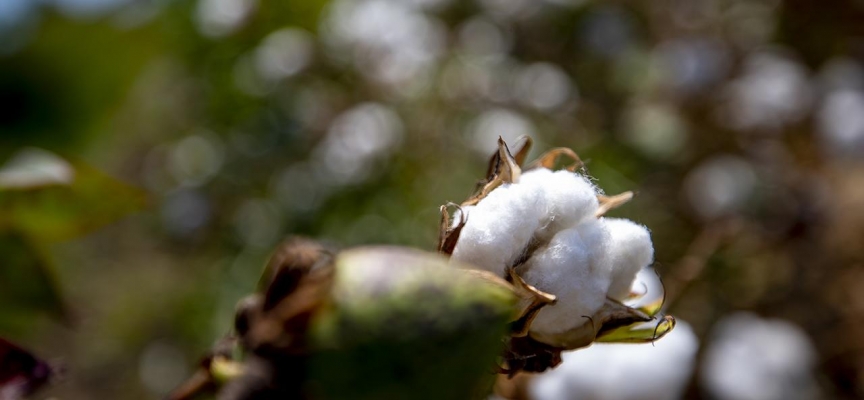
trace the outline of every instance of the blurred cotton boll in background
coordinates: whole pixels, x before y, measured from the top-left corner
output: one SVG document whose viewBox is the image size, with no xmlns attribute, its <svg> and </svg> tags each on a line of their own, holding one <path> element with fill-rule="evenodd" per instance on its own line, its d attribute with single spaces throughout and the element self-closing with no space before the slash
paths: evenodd
<svg viewBox="0 0 864 400">
<path fill-rule="evenodd" d="M 203 227 L 209 222 L 212 215 L 212 209 L 209 198 L 200 192 L 192 189 L 180 189 L 167 193 L 162 203 L 161 210 L 161 219 L 167 231 L 173 235 L 180 237 L 191 236 L 194 232 Z"/>
<path fill-rule="evenodd" d="M 563 363 L 552 370 L 537 376 L 530 384 L 529 391 L 534 400 L 635 400 L 639 399 L 662 400 L 671 400 L 680 398 L 693 371 L 696 353 L 699 346 L 698 339 L 689 324 L 679 320 L 674 330 L 653 345 L 613 344 L 596 344 L 588 348 L 563 354 Z"/>
<path fill-rule="evenodd" d="M 197 135 L 191 135 L 181 140 L 173 146 L 168 158 L 168 169 L 178 183 L 185 186 L 198 186 L 204 183 L 214 176 L 221 169 L 224 159 L 223 144 L 217 136 L 208 133 Z"/>
<path fill-rule="evenodd" d="M 479 58 L 500 59 L 506 55 L 512 45 L 512 38 L 508 35 L 495 23 L 484 17 L 475 17 L 465 22 L 459 27 L 458 36 L 458 49 L 468 55 Z"/>
<path fill-rule="evenodd" d="M 669 105 L 660 103 L 636 102 L 627 111 L 625 115 L 623 139 L 647 156 L 664 161 L 672 161 L 684 150 L 688 137 L 687 126 L 677 110 Z"/>
<path fill-rule="evenodd" d="M 740 312 L 729 316 L 720 321 L 715 328 L 705 356 L 704 366 L 701 372 L 701 379 L 712 397 L 722 400 L 750 400 L 811 399 L 820 398 L 818 385 L 812 372 L 816 358 L 816 352 L 806 333 L 793 324 L 781 320 L 763 319 L 750 313 Z"/>
<path fill-rule="evenodd" d="M 726 102 L 725 107 L 721 113 L 721 120 L 738 130 L 760 129 L 777 130 L 788 124 L 802 120 L 809 111 L 813 95 L 807 72 L 803 65 L 791 58 L 774 52 L 763 52 L 750 55 L 745 61 L 743 75 L 728 84 L 725 92 Z"/>
<path fill-rule="evenodd" d="M 522 69 L 516 78 L 516 86 L 517 98 L 525 105 L 543 111 L 549 111 L 563 105 L 571 96 L 575 89 L 566 73 L 560 67 L 547 63 L 534 63 Z"/>
<path fill-rule="evenodd" d="M 307 66 L 311 60 L 313 51 L 313 39 L 310 33 L 300 29 L 290 28 L 284 28 L 269 34 L 255 51 L 255 66 L 260 77 L 269 82 L 274 82 L 295 75 Z"/>
<path fill-rule="evenodd" d="M 835 155 L 857 156 L 864 153 L 864 91 L 849 89 L 839 89 L 828 94 L 817 115 L 818 131 L 824 147 L 828 154 Z"/>
<path fill-rule="evenodd" d="M 216 38 L 230 35 L 240 28 L 257 6 L 257 0 L 199 0 L 195 15 L 195 19 L 199 30 L 204 36 Z"/>
<path fill-rule="evenodd" d="M 332 4 L 321 28 L 323 41 L 331 48 L 329 54 L 333 59 L 352 62 L 356 70 L 373 81 L 381 84 L 398 94 L 410 96 L 425 86 L 436 62 L 444 50 L 446 30 L 440 21 L 424 13 L 419 4 L 402 1 L 378 0 L 340 0 Z"/>
<path fill-rule="evenodd" d="M 706 39 L 679 39 L 665 42 L 659 45 L 656 50 L 663 65 L 663 70 L 668 72 L 667 77 L 676 89 L 687 94 L 692 94 L 705 90 L 725 77 L 731 63 L 729 51 L 720 41 Z"/>
<path fill-rule="evenodd" d="M 351 183 L 358 183 L 368 178 L 373 170 L 373 163 L 388 156 L 398 148 L 403 136 L 403 124 L 398 115 L 390 108 L 377 103 L 365 103 L 356 106 L 337 116 L 324 139 L 312 152 L 316 168 L 326 174 L 330 184 L 337 185 L 345 185 Z"/>
<path fill-rule="evenodd" d="M 517 112 L 502 108 L 488 110 L 478 116 L 470 125 L 468 129 L 468 145 L 479 154 L 484 156 L 488 156 L 489 148 L 489 143 L 494 143 L 500 135 L 507 143 L 515 143 L 517 138 L 524 135 L 534 137 L 534 127 L 530 120 L 521 114 Z"/>
<path fill-rule="evenodd" d="M 739 211 L 749 199 L 755 188 L 757 177 L 750 163 L 744 159 L 736 156 L 726 155 L 719 155 L 701 163 L 688 174 L 684 184 L 684 193 L 690 205 L 701 218 L 708 220 L 732 215 Z"/>
</svg>

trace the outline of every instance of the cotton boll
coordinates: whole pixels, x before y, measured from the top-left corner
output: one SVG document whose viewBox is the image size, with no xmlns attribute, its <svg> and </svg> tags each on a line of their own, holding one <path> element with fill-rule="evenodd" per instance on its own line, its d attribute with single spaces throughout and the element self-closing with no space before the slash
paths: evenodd
<svg viewBox="0 0 864 400">
<path fill-rule="evenodd" d="M 713 331 L 711 344 L 705 354 L 705 362 L 701 374 L 703 384 L 714 398 L 726 400 L 747 400 L 812 399 L 821 398 L 813 372 L 816 352 L 808 336 L 798 327 L 785 321 L 776 319 L 764 319 L 746 312 L 740 312 L 722 319 Z"/>
<path fill-rule="evenodd" d="M 535 191 L 546 200 L 545 214 L 540 230 L 537 234 L 540 240 L 547 239 L 560 230 L 577 224 L 594 215 L 599 206 L 594 188 L 583 176 L 564 170 L 553 172 L 543 167 L 523 174 L 519 183 L 530 190 Z"/>
<path fill-rule="evenodd" d="M 595 245 L 604 239 L 604 231 L 588 227 L 565 229 L 555 235 L 547 247 L 537 251 L 526 264 L 523 278 L 530 284 L 543 291 L 555 294 L 559 300 L 556 304 L 544 307 L 538 314 L 531 326 L 532 331 L 546 333 L 560 333 L 582 324 L 604 304 L 609 281 L 601 258 L 595 256 Z"/>
<path fill-rule="evenodd" d="M 522 184 L 506 184 L 494 190 L 471 210 L 466 224 L 463 228 L 456 246 L 452 254 L 452 259 L 459 262 L 468 263 L 497 274 L 503 277 L 507 268 L 523 253 L 540 225 L 544 203 L 543 198 Z"/>
<path fill-rule="evenodd" d="M 528 387 L 531 398 L 538 400 L 592 399 L 597 400 L 680 399 L 692 373 L 699 342 L 691 327 L 684 321 L 679 320 L 675 329 L 651 346 L 642 346 L 630 344 L 596 344 L 588 348 L 562 354 L 563 362 L 556 368 L 538 376 Z"/>
<path fill-rule="evenodd" d="M 620 301 L 625 299 L 629 294 L 634 278 L 639 270 L 649 265 L 653 261 L 654 251 L 649 232 L 645 227 L 626 219 L 608 218 L 603 218 L 602 221 L 606 226 L 610 234 L 609 253 L 612 262 L 611 281 L 608 293 L 609 297 Z"/>
<path fill-rule="evenodd" d="M 591 257 L 590 262 L 591 273 L 598 278 L 605 281 L 607 290 L 609 285 L 612 271 L 612 260 L 610 256 L 609 247 L 611 240 L 611 235 L 606 225 L 602 220 L 594 219 L 589 219 L 576 226 L 576 229 L 580 234 L 583 241 L 588 248 Z"/>
</svg>

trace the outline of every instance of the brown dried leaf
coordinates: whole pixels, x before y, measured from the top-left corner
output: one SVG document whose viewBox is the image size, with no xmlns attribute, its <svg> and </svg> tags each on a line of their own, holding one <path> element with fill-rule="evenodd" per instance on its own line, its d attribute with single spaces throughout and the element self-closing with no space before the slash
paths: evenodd
<svg viewBox="0 0 864 400">
<path fill-rule="evenodd" d="M 437 248 L 438 252 L 449 255 L 452 253 L 458 241 L 462 229 L 467 222 L 467 216 L 460 206 L 453 203 L 448 203 L 447 205 L 443 205 L 440 207 L 441 215 L 441 221 L 439 227 L 439 236 Z M 453 206 L 460 210 L 460 222 L 455 226 L 451 226 L 450 216 L 447 210 L 447 206 Z"/>
<path fill-rule="evenodd" d="M 595 217 L 600 217 L 604 215 L 609 211 L 618 207 L 630 201 L 634 197 L 634 193 L 632 191 L 628 191 L 614 196 L 597 195 L 597 198 L 600 205 L 598 209 L 595 213 Z"/>
<path fill-rule="evenodd" d="M 542 155 L 536 160 L 531 163 L 526 170 L 529 170 L 539 168 L 544 168 L 554 170 L 559 158 L 566 157 L 574 161 L 573 164 L 566 166 L 565 169 L 574 173 L 578 169 L 583 167 L 584 163 L 572 149 L 561 147 L 559 148 L 551 149 Z"/>
<path fill-rule="evenodd" d="M 521 167 L 524 163 L 531 148 L 533 144 L 533 140 L 530 136 L 524 135 L 519 137 L 513 147 L 516 150 L 514 156 L 515 161 L 517 165 Z"/>
<path fill-rule="evenodd" d="M 499 135 L 498 144 L 498 149 L 490 159 L 485 180 L 480 182 L 474 195 L 461 204 L 464 206 L 476 204 L 488 195 L 492 190 L 505 183 L 517 182 L 521 174 L 522 169 L 517 161 L 512 155 L 503 139 Z M 529 146 L 530 138 L 522 146 L 518 154 L 523 158 L 527 152 L 525 148 Z"/>
<path fill-rule="evenodd" d="M 513 286 L 517 294 L 521 299 L 519 305 L 520 315 L 518 319 L 511 324 L 511 335 L 517 337 L 526 336 L 533 320 L 542 308 L 547 305 L 555 304 L 557 298 L 555 295 L 541 291 L 535 287 L 526 282 L 515 272 L 515 268 L 508 268 L 508 280 Z"/>
</svg>

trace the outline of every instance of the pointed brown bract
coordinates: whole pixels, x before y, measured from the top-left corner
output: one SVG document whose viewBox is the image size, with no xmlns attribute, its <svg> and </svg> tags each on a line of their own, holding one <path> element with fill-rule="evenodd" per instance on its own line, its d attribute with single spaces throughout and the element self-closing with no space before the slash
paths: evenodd
<svg viewBox="0 0 864 400">
<path fill-rule="evenodd" d="M 538 168 L 544 168 L 552 170 L 556 170 L 556 165 L 559 159 L 563 157 L 569 158 L 573 163 L 565 167 L 566 170 L 574 172 L 578 169 L 583 167 L 584 163 L 572 149 L 562 147 L 550 150 L 545 153 L 527 167 L 526 170 L 530 170 Z"/>
<path fill-rule="evenodd" d="M 437 248 L 438 252 L 449 255 L 452 254 L 460 235 L 462 229 L 465 225 L 467 221 L 467 216 L 460 206 L 453 203 L 448 203 L 447 205 L 443 205 L 440 207 L 441 217 L 439 229 L 439 236 Z M 460 212 L 460 221 L 455 226 L 451 226 L 451 222 L 449 213 L 446 208 L 450 206 L 456 207 Z"/>
<path fill-rule="evenodd" d="M 596 213 L 595 212 L 595 217 L 600 217 L 604 215 L 609 211 L 618 207 L 630 201 L 634 196 L 633 192 L 629 191 L 613 196 L 598 195 L 597 198 L 599 203 L 599 207 Z"/>
<path fill-rule="evenodd" d="M 508 147 L 501 137 L 498 138 L 498 149 L 495 154 L 491 157 L 487 171 L 486 179 L 478 185 L 479 189 L 468 199 L 462 203 L 463 206 L 476 204 L 488 195 L 492 190 L 505 183 L 510 183 L 517 182 L 521 173 L 521 167 L 517 161 L 510 152 Z M 530 147 L 530 139 L 525 142 L 518 153 L 523 159 L 527 153 L 527 147 Z"/>
<path fill-rule="evenodd" d="M 515 272 L 515 268 L 508 268 L 508 282 L 513 285 L 521 299 L 519 304 L 520 316 L 517 320 L 511 323 L 511 334 L 515 337 L 519 337 L 527 335 L 530 326 L 537 314 L 544 306 L 554 304 L 557 300 L 556 296 L 539 290 L 533 286 L 528 284 Z"/>
<path fill-rule="evenodd" d="M 518 166 L 523 166 L 528 154 L 530 151 L 533 144 L 533 140 L 530 136 L 524 135 L 517 139 L 517 143 L 513 146 L 516 150 L 514 156 L 515 161 Z"/>
</svg>

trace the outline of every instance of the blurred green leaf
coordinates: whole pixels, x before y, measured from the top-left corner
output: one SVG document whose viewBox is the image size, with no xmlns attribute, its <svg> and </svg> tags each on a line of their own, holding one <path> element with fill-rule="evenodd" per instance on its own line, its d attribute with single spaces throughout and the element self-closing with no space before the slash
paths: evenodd
<svg viewBox="0 0 864 400">
<path fill-rule="evenodd" d="M 66 320 L 69 316 L 52 269 L 42 246 L 51 241 L 66 239 L 81 235 L 106 224 L 142 207 L 145 199 L 142 192 L 85 165 L 75 165 L 50 152 L 34 148 L 27 148 L 16 153 L 0 170 L 0 265 L 0 330 L 12 330 L 26 326 L 33 318 L 43 313 Z"/>
<path fill-rule="evenodd" d="M 52 316 L 64 319 L 68 317 L 67 307 L 64 303 L 52 269 L 42 250 L 21 234 L 7 231 L 0 233 L 0 289 L 0 331 L 15 331 L 28 324 L 38 314 L 44 312 Z"/>
<path fill-rule="evenodd" d="M 25 149 L 14 156 L 0 171 L 0 231 L 17 231 L 38 242 L 68 239 L 91 231 L 143 207 L 145 200 L 144 193 L 93 168 L 82 164 L 74 165 L 46 151 L 34 149 Z"/>
</svg>

